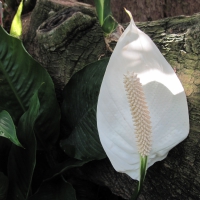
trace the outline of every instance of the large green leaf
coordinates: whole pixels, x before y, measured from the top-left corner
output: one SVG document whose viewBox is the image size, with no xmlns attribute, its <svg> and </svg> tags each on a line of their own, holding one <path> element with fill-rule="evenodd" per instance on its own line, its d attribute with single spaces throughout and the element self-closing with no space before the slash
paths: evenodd
<svg viewBox="0 0 200 200">
<path fill-rule="evenodd" d="M 71 184 L 69 183 L 68 183 L 59 177 L 58 178 L 50 180 L 51 181 L 45 181 L 41 186 L 36 194 L 35 194 L 31 197 L 27 199 L 29 200 L 76 200 L 76 196 L 75 191 Z"/>
<path fill-rule="evenodd" d="M 8 187 L 8 179 L 1 171 L 0 173 L 0 200 L 6 200 Z"/>
<path fill-rule="evenodd" d="M 94 159 L 101 159 L 106 157 L 105 153 L 100 142 L 98 133 L 97 129 L 96 118 L 96 111 L 98 96 L 101 84 L 105 71 L 106 67 L 108 63 L 108 59 L 103 59 L 87 66 L 74 75 L 66 86 L 64 90 L 64 100 L 62 106 L 62 122 L 63 130 L 71 130 L 70 136 L 63 140 L 62 140 L 60 144 L 65 153 L 74 158 L 83 160 Z"/>
<path fill-rule="evenodd" d="M 22 116 L 19 121 L 17 132 L 18 133 L 18 137 L 25 149 L 19 147 L 13 144 L 11 148 L 9 157 L 8 162 L 8 174 L 9 182 L 8 199 L 17 200 L 26 200 L 28 196 L 31 184 L 33 174 L 36 162 L 36 141 L 34 131 L 34 124 L 38 116 L 39 112 L 40 103 L 38 97 L 38 92 L 36 92 L 31 99 L 29 108 Z"/>
<path fill-rule="evenodd" d="M 36 132 L 40 147 L 47 147 L 55 143 L 58 137 L 60 116 L 59 106 L 56 99 L 53 82 L 52 82 L 51 78 L 44 68 L 31 57 L 24 48 L 20 40 L 11 36 L 4 31 L 2 27 L 0 27 L 0 92 L 1 96 L 0 101 L 0 111 L 5 110 L 9 112 L 16 126 L 19 119 L 23 113 L 27 110 L 30 99 L 32 96 L 41 85 L 43 83 L 45 83 L 39 92 L 40 105 L 40 112 L 38 120 L 36 122 Z"/>
<path fill-rule="evenodd" d="M 3 110 L 4 111 L 0 112 L 0 136 L 7 138 L 16 145 L 22 147 L 22 146 L 19 141 L 17 137 L 16 132 L 15 126 L 11 117 L 7 111 Z"/>
<path fill-rule="evenodd" d="M 83 160 L 77 160 L 73 158 L 69 158 L 69 159 L 59 164 L 58 164 L 53 168 L 49 171 L 48 170 L 44 177 L 44 180 L 49 180 L 61 174 L 67 170 L 68 170 L 75 167 L 80 167 L 87 163 L 88 162 L 92 161 L 92 159 L 81 161 Z"/>
</svg>

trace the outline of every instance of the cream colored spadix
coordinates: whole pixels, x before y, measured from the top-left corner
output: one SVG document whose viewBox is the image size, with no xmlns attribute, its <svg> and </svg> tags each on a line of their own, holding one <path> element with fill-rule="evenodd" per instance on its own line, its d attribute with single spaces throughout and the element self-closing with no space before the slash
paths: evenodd
<svg viewBox="0 0 200 200">
<path fill-rule="evenodd" d="M 151 126 L 151 122 L 149 113 L 147 103 L 146 104 L 144 93 L 140 81 L 134 73 L 132 72 L 133 73 L 128 73 L 124 78 L 124 86 L 127 93 L 127 96 L 134 126 L 135 126 L 135 135 L 138 148 L 138 152 L 143 156 L 148 156 L 151 148 L 151 139 L 152 133 Z"/>
<path fill-rule="evenodd" d="M 131 16 L 131 23 L 126 29 L 120 38 L 111 57 L 104 76 L 100 90 L 97 108 L 97 125 L 101 143 L 107 155 L 116 171 L 123 172 L 127 174 L 134 179 L 139 180 L 140 159 L 140 155 L 148 155 L 148 160 L 147 167 L 149 167 L 158 161 L 163 160 L 171 149 L 186 138 L 189 132 L 189 124 L 188 107 L 184 90 L 180 82 L 172 68 L 162 55 L 154 43 L 147 35 L 137 28 Z"/>
</svg>

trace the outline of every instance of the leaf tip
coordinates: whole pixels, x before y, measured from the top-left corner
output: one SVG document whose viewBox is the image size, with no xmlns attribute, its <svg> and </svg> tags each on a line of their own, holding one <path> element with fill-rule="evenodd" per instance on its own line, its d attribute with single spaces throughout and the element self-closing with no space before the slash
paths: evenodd
<svg viewBox="0 0 200 200">
<path fill-rule="evenodd" d="M 20 142 L 17 146 L 22 147 L 20 148 L 26 149 Z"/>
</svg>

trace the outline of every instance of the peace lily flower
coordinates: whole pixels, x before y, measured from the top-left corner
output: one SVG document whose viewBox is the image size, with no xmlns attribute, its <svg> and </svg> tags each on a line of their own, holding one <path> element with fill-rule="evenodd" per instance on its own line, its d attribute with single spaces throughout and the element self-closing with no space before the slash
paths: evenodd
<svg viewBox="0 0 200 200">
<path fill-rule="evenodd" d="M 97 108 L 97 125 L 101 143 L 107 155 L 116 171 L 126 173 L 132 178 L 141 181 L 140 169 L 143 167 L 145 170 L 156 162 L 163 160 L 171 149 L 186 138 L 189 132 L 189 122 L 188 109 L 185 92 L 180 82 L 171 66 L 165 59 L 151 39 L 147 35 L 137 28 L 128 10 L 131 20 L 129 25 L 121 36 L 117 44 L 111 57 L 104 76 L 100 90 Z"/>
</svg>

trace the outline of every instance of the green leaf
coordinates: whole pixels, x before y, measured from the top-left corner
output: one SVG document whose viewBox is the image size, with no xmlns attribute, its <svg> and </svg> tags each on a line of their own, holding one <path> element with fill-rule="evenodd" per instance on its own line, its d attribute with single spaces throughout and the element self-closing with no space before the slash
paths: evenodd
<svg viewBox="0 0 200 200">
<path fill-rule="evenodd" d="M 4 111 L 0 112 L 0 136 L 7 138 L 16 145 L 22 147 L 22 146 L 19 141 L 17 137 L 16 132 L 15 126 L 12 119 L 10 115 L 7 111 L 3 110 Z"/>
<path fill-rule="evenodd" d="M 117 22 L 112 15 L 110 3 L 110 0 L 94 0 L 95 2 L 96 9 L 100 25 L 101 25 L 102 29 L 105 32 L 103 33 L 109 34 L 115 29 L 118 23 Z"/>
<path fill-rule="evenodd" d="M 104 20 L 107 16 L 111 14 L 111 11 L 110 0 L 94 0 L 96 8 L 97 13 L 101 27 L 103 25 L 104 21 Z"/>
<path fill-rule="evenodd" d="M 8 111 L 16 126 L 19 119 L 23 113 L 27 110 L 31 96 L 35 93 L 42 83 L 45 83 L 39 91 L 40 106 L 39 117 L 36 123 L 36 131 L 38 142 L 39 148 L 49 148 L 56 142 L 59 135 L 60 113 L 59 106 L 55 94 L 54 86 L 51 78 L 45 69 L 30 56 L 24 48 L 20 40 L 11 36 L 4 31 L 2 27 L 0 27 L 0 92 L 1 96 L 0 101 L 0 111 L 4 110 Z"/>
<path fill-rule="evenodd" d="M 8 179 L 1 171 L 0 173 L 0 200 L 6 200 L 7 198 L 6 199 L 7 195 L 8 185 L 9 184 Z"/>
<path fill-rule="evenodd" d="M 64 161 L 64 162 L 59 164 L 45 174 L 44 179 L 45 180 L 49 180 L 61 174 L 67 170 L 68 170 L 75 167 L 80 167 L 89 162 L 93 160 L 92 159 L 83 161 L 74 159 L 72 158 L 67 159 L 69 160 Z"/>
<path fill-rule="evenodd" d="M 68 183 L 59 177 L 58 178 L 47 181 L 44 182 L 36 193 L 27 200 L 76 200 L 76 196 L 75 191 L 71 184 L 69 183 Z"/>
<path fill-rule="evenodd" d="M 110 15 L 106 17 L 102 26 L 103 31 L 107 34 L 108 34 L 114 31 L 116 28 L 118 24 L 117 21 L 113 18 L 114 17 Z"/>
<path fill-rule="evenodd" d="M 23 7 L 23 0 L 22 0 L 20 4 L 19 5 L 18 9 L 14 17 L 11 25 L 10 34 L 15 37 L 20 38 L 22 34 L 22 26 L 21 15 Z"/>
<path fill-rule="evenodd" d="M 65 153 L 74 158 L 83 160 L 94 159 L 102 159 L 106 157 L 105 153 L 100 142 L 98 133 L 97 129 L 96 116 L 96 112 L 98 96 L 101 84 L 109 59 L 103 59 L 87 66 L 74 75 L 66 86 L 64 90 L 64 100 L 62 106 L 62 122 L 63 130 L 71 130 L 71 134 L 66 139 L 62 140 L 60 144 Z"/>
<path fill-rule="evenodd" d="M 19 121 L 17 132 L 20 140 L 25 149 L 23 149 L 13 144 L 11 148 L 9 157 L 8 162 L 8 174 L 9 182 L 8 199 L 17 200 L 26 200 L 28 196 L 31 184 L 33 174 L 36 162 L 36 140 L 33 128 L 36 120 L 38 116 L 39 112 L 40 103 L 38 97 L 38 92 L 36 92 L 31 99 L 29 108 L 22 116 Z"/>
</svg>

